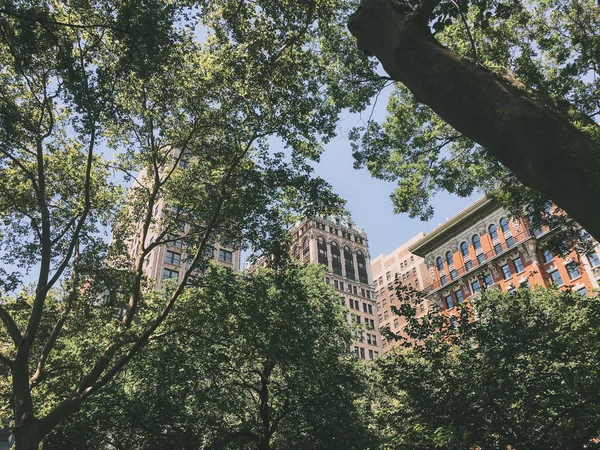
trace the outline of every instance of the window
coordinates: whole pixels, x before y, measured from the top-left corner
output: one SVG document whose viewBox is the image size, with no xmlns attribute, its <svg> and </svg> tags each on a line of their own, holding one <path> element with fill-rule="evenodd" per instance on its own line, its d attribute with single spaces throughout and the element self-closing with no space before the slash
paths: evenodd
<svg viewBox="0 0 600 450">
<path fill-rule="evenodd" d="M 578 294 L 586 296 L 587 295 L 587 291 L 585 287 L 583 287 L 581 288 L 576 291 Z"/>
<path fill-rule="evenodd" d="M 549 273 L 553 283 L 554 283 L 558 286 L 562 286 L 564 284 L 562 279 L 557 269 L 554 271 Z"/>
<path fill-rule="evenodd" d="M 339 283 L 339 287 L 341 291 L 342 290 L 343 292 L 344 288 L 344 283 L 340 281 Z"/>
<path fill-rule="evenodd" d="M 519 288 L 524 289 L 529 289 L 530 287 L 529 283 L 526 279 L 526 281 L 522 282 L 519 287 Z"/>
<path fill-rule="evenodd" d="M 497 256 L 499 254 L 503 251 L 502 246 L 499 242 L 498 244 L 494 245 L 494 249 Z"/>
<path fill-rule="evenodd" d="M 388 310 L 384 311 L 384 319 L 388 319 L 389 315 L 388 311 L 386 311 Z"/>
<path fill-rule="evenodd" d="M 566 265 L 566 267 L 570 280 L 578 279 L 581 275 L 576 264 L 574 263 L 570 263 Z"/>
<path fill-rule="evenodd" d="M 358 295 L 357 287 L 355 286 L 351 287 L 353 288 L 353 291 L 354 295 Z"/>
<path fill-rule="evenodd" d="M 179 239 L 177 239 L 170 243 L 170 245 L 171 245 L 178 248 L 182 248 L 183 246 L 183 244 L 181 240 Z"/>
<path fill-rule="evenodd" d="M 505 280 L 508 279 L 509 279 L 512 277 L 512 273 L 510 268 L 508 264 L 501 266 L 501 269 Z"/>
<path fill-rule="evenodd" d="M 372 345 L 377 345 L 377 340 L 376 335 L 372 335 Z"/>
<path fill-rule="evenodd" d="M 515 240 L 512 236 L 508 236 L 510 237 L 506 238 L 506 244 L 508 248 L 509 248 L 515 245 Z"/>
<path fill-rule="evenodd" d="M 378 280 L 379 281 L 379 285 L 382 285 L 383 283 L 383 278 L 381 275 Z"/>
<path fill-rule="evenodd" d="M 485 274 L 484 277 L 484 281 L 486 286 L 491 286 L 494 284 L 493 277 L 490 275 L 492 274 Z"/>
<path fill-rule="evenodd" d="M 361 323 L 361 317 L 357 315 L 356 314 L 355 319 L 356 323 L 360 325 Z"/>
<path fill-rule="evenodd" d="M 165 262 L 171 264 L 175 265 L 179 265 L 181 260 L 181 254 L 167 250 L 165 256 Z"/>
<path fill-rule="evenodd" d="M 361 288 L 361 295 L 363 298 L 366 297 L 366 292 L 364 288 Z"/>
<path fill-rule="evenodd" d="M 411 256 L 410 258 L 410 262 L 413 263 L 414 263 L 414 256 Z"/>
<path fill-rule="evenodd" d="M 334 280 L 334 287 L 335 289 L 339 289 L 339 284 L 338 280 Z"/>
<path fill-rule="evenodd" d="M 451 294 L 449 295 L 444 297 L 445 304 L 447 308 L 448 309 L 452 309 L 454 305 L 453 302 L 452 296 Z"/>
<path fill-rule="evenodd" d="M 453 256 L 451 252 L 447 252 L 446 255 L 446 259 L 448 266 L 452 266 L 454 264 L 453 261 Z"/>
<path fill-rule="evenodd" d="M 506 218 L 501 218 L 500 220 L 500 224 L 502 231 L 504 235 L 509 234 L 510 234 L 509 222 L 508 221 Z"/>
<path fill-rule="evenodd" d="M 391 283 L 389 283 L 387 287 L 389 291 L 393 291 L 393 284 Z"/>
<path fill-rule="evenodd" d="M 366 314 L 367 310 L 367 304 L 363 302 L 363 312 L 365 312 Z"/>
<path fill-rule="evenodd" d="M 442 275 L 440 278 L 440 282 L 442 286 L 446 284 L 447 284 L 447 279 L 445 275 Z"/>
<path fill-rule="evenodd" d="M 548 250 L 544 250 L 543 255 L 544 262 L 547 263 L 553 260 L 554 258 L 553 254 Z"/>
<path fill-rule="evenodd" d="M 371 360 L 375 359 L 374 358 L 374 355 L 373 350 L 368 350 L 369 358 Z"/>
<path fill-rule="evenodd" d="M 471 260 L 467 260 L 466 262 L 465 260 L 465 266 L 467 270 L 470 270 L 473 266 L 473 264 Z"/>
<path fill-rule="evenodd" d="M 459 304 L 464 302 L 464 298 L 463 293 L 461 289 L 460 289 L 454 292 L 455 296 Z"/>
<path fill-rule="evenodd" d="M 232 261 L 232 252 L 227 250 L 221 249 L 220 248 L 218 258 L 219 260 L 227 263 L 231 263 Z"/>
<path fill-rule="evenodd" d="M 469 257 L 469 247 L 467 243 L 466 242 L 462 242 L 460 245 L 461 253 L 463 256 L 464 257 Z"/>
<path fill-rule="evenodd" d="M 387 280 L 389 281 L 391 277 L 391 273 L 388 271 L 386 274 L 386 280 Z"/>
<path fill-rule="evenodd" d="M 374 319 L 368 319 L 370 327 L 373 329 L 375 329 L 375 324 Z M 373 338 L 374 339 L 375 339 L 374 335 Z"/>
<path fill-rule="evenodd" d="M 345 267 L 346 277 L 351 280 L 355 280 L 356 279 L 355 275 L 355 271 L 353 255 L 351 249 L 345 245 L 344 249 L 344 253 Z"/>
<path fill-rule="evenodd" d="M 477 255 L 477 259 L 480 264 L 486 261 L 486 255 L 483 253 L 481 253 Z"/>
<path fill-rule="evenodd" d="M 324 238 L 320 236 L 317 239 L 318 261 L 319 265 L 320 264 L 328 265 L 327 246 Z"/>
<path fill-rule="evenodd" d="M 474 294 L 478 293 L 481 289 L 480 282 L 477 280 L 471 283 L 471 287 L 473 294 Z"/>
<path fill-rule="evenodd" d="M 365 349 L 361 347 L 360 350 L 360 357 L 361 359 L 365 359 Z"/>
<path fill-rule="evenodd" d="M 394 327 L 394 328 L 398 328 L 399 324 L 399 320 L 398 319 L 394 319 L 393 323 Z"/>
<path fill-rule="evenodd" d="M 381 323 L 383 320 L 383 318 L 381 314 L 379 314 L 378 317 L 378 323 Z"/>
<path fill-rule="evenodd" d="M 599 258 L 597 253 L 596 252 L 592 252 L 586 256 L 589 262 L 592 267 L 596 267 L 600 265 L 600 258 Z"/>
<path fill-rule="evenodd" d="M 521 259 L 520 257 L 513 260 L 513 263 L 515 267 L 516 272 L 518 273 L 522 273 L 524 271 L 524 267 Z"/>
<path fill-rule="evenodd" d="M 496 226 L 493 223 L 489 228 L 489 233 L 492 240 L 494 240 L 498 239 L 498 235 Z"/>
<path fill-rule="evenodd" d="M 481 249 L 481 244 L 479 234 L 478 236 L 477 234 L 472 237 L 472 240 L 475 250 L 480 249 Z"/>
<path fill-rule="evenodd" d="M 214 247 L 210 246 L 205 247 L 204 252 L 204 256 L 210 259 L 214 258 L 214 254 L 215 250 Z"/>
<path fill-rule="evenodd" d="M 371 304 L 366 305 L 368 306 L 368 312 L 369 314 L 373 314 L 373 308 Z"/>
<path fill-rule="evenodd" d="M 450 276 L 451 280 L 454 280 L 458 275 L 458 274 L 456 270 L 451 270 L 450 272 Z"/>
<path fill-rule="evenodd" d="M 163 280 L 168 279 L 178 279 L 179 275 L 179 273 L 178 271 L 165 268 L 164 270 L 163 268 L 163 274 L 162 278 Z"/>
<path fill-rule="evenodd" d="M 333 273 L 338 275 L 342 275 L 342 271 L 341 256 L 338 244 L 334 241 L 330 243 L 331 253 L 332 265 Z"/>
<path fill-rule="evenodd" d="M 303 257 L 305 260 L 309 259 L 310 253 L 310 248 L 308 238 L 304 238 L 303 242 L 302 243 L 302 249 Z"/>
<path fill-rule="evenodd" d="M 365 256 L 361 253 L 363 252 L 358 251 L 356 254 L 356 258 L 359 278 L 359 281 L 364 284 L 368 284 L 368 277 L 366 265 L 366 261 Z"/>
<path fill-rule="evenodd" d="M 440 257 L 438 257 L 436 261 L 436 264 L 438 271 L 443 272 L 444 270 L 443 259 Z"/>
</svg>

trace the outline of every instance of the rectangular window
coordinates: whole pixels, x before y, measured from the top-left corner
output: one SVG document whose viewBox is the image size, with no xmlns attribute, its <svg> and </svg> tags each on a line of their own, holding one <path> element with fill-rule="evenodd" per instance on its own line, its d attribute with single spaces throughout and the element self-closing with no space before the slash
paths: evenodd
<svg viewBox="0 0 600 450">
<path fill-rule="evenodd" d="M 450 273 L 450 277 L 453 281 L 457 276 L 458 275 L 456 270 L 451 270 Z"/>
<path fill-rule="evenodd" d="M 510 268 L 508 264 L 501 266 L 501 269 L 505 280 L 508 279 L 509 279 L 512 277 L 512 273 Z"/>
<path fill-rule="evenodd" d="M 387 280 L 389 281 L 391 277 L 391 273 L 388 271 L 386 274 L 386 280 Z"/>
<path fill-rule="evenodd" d="M 227 250 L 221 249 L 219 251 L 219 255 L 218 259 L 221 261 L 229 263 L 233 262 L 232 261 L 232 252 Z"/>
<path fill-rule="evenodd" d="M 548 250 L 544 250 L 543 255 L 544 262 L 547 263 L 553 260 L 554 258 L 553 254 Z"/>
<path fill-rule="evenodd" d="M 393 323 L 395 328 L 398 328 L 399 324 L 399 320 L 398 319 L 394 319 L 394 322 Z"/>
<path fill-rule="evenodd" d="M 373 350 L 370 350 L 368 351 L 369 355 L 369 359 L 373 360 L 374 359 L 374 355 Z"/>
<path fill-rule="evenodd" d="M 163 280 L 168 279 L 178 279 L 179 275 L 179 273 L 178 271 L 165 268 L 164 270 L 163 268 L 163 274 L 162 278 Z"/>
<path fill-rule="evenodd" d="M 473 266 L 473 264 L 471 260 L 467 260 L 466 262 L 465 260 L 465 266 L 467 270 L 470 270 Z"/>
<path fill-rule="evenodd" d="M 525 281 L 520 284 L 519 288 L 528 289 L 530 288 L 529 282 L 527 281 Z"/>
<path fill-rule="evenodd" d="M 376 335 L 372 335 L 372 345 L 376 345 L 375 346 L 377 345 L 377 340 Z"/>
<path fill-rule="evenodd" d="M 354 295 L 358 295 L 358 291 L 356 286 L 353 286 L 353 291 Z"/>
<path fill-rule="evenodd" d="M 581 275 L 575 263 L 570 263 L 566 265 L 566 267 L 570 280 L 578 279 Z"/>
<path fill-rule="evenodd" d="M 600 265 L 600 258 L 599 258 L 597 253 L 595 252 L 593 252 L 589 254 L 588 253 L 587 258 L 589 262 L 592 267 L 596 267 Z"/>
<path fill-rule="evenodd" d="M 511 236 L 509 236 L 506 240 L 507 247 L 512 247 L 515 243 L 515 239 Z"/>
<path fill-rule="evenodd" d="M 461 289 L 460 289 L 454 292 L 455 296 L 458 302 L 459 303 L 463 303 L 464 299 L 463 293 Z"/>
<path fill-rule="evenodd" d="M 383 278 L 381 275 L 378 280 L 379 281 L 379 285 L 382 285 L 383 283 Z"/>
<path fill-rule="evenodd" d="M 340 290 L 344 290 L 344 283 L 340 281 L 339 284 L 339 288 Z"/>
<path fill-rule="evenodd" d="M 360 350 L 360 357 L 361 359 L 365 359 L 365 349 L 361 347 Z"/>
<path fill-rule="evenodd" d="M 379 314 L 378 317 L 378 321 L 380 324 L 383 320 L 383 318 L 381 314 Z"/>
<path fill-rule="evenodd" d="M 502 245 L 499 243 L 494 246 L 494 248 L 496 255 L 502 253 L 503 249 L 502 250 Z"/>
<path fill-rule="evenodd" d="M 389 315 L 387 310 L 385 311 L 384 312 L 384 319 L 388 319 Z"/>
<path fill-rule="evenodd" d="M 471 283 L 471 287 L 473 294 L 474 294 L 478 293 L 481 289 L 481 288 L 480 284 L 478 280 L 475 281 Z"/>
<path fill-rule="evenodd" d="M 444 298 L 447 309 L 452 309 L 454 305 L 453 302 L 452 295 L 450 294 Z"/>
<path fill-rule="evenodd" d="M 514 258 L 513 263 L 514 265 L 517 273 L 521 273 L 524 271 L 524 267 L 521 259 L 520 257 L 515 259 Z"/>
<path fill-rule="evenodd" d="M 549 273 L 550 276 L 553 282 L 554 283 L 558 286 L 562 286 L 564 284 L 562 279 L 557 269 L 554 271 Z"/>
<path fill-rule="evenodd" d="M 361 317 L 357 315 L 356 314 L 355 319 L 356 323 L 360 325 L 361 323 Z"/>
<path fill-rule="evenodd" d="M 442 286 L 446 284 L 447 284 L 447 279 L 445 275 L 442 275 L 440 278 L 440 282 Z"/>
<path fill-rule="evenodd" d="M 587 295 L 587 291 L 585 287 L 583 287 L 577 290 L 577 292 L 578 294 L 583 295 Z"/>
<path fill-rule="evenodd" d="M 365 312 L 366 314 L 367 310 L 367 304 L 363 302 L 363 312 Z"/>
<path fill-rule="evenodd" d="M 387 285 L 389 291 L 392 291 L 393 289 L 393 284 L 391 283 L 389 283 L 388 286 Z"/>
<path fill-rule="evenodd" d="M 484 281 L 486 286 L 491 286 L 494 284 L 493 277 L 490 275 L 492 274 L 485 274 L 484 277 Z"/>
<path fill-rule="evenodd" d="M 477 255 L 477 259 L 480 264 L 484 262 L 486 259 L 486 257 L 484 253 L 481 253 Z"/>
<path fill-rule="evenodd" d="M 181 260 L 181 254 L 167 250 L 165 256 L 165 262 L 171 264 L 175 265 L 179 265 Z"/>
<path fill-rule="evenodd" d="M 335 289 L 339 289 L 339 284 L 338 280 L 334 280 L 334 287 Z"/>
<path fill-rule="evenodd" d="M 368 304 L 368 312 L 369 314 L 373 314 L 373 309 L 371 304 Z"/>
<path fill-rule="evenodd" d="M 361 295 L 363 298 L 366 297 L 366 292 L 364 288 L 361 288 Z"/>
<path fill-rule="evenodd" d="M 375 323 L 374 319 L 369 319 L 369 325 L 370 325 L 372 329 L 375 329 Z M 373 335 L 373 340 L 375 340 L 375 338 Z"/>
</svg>

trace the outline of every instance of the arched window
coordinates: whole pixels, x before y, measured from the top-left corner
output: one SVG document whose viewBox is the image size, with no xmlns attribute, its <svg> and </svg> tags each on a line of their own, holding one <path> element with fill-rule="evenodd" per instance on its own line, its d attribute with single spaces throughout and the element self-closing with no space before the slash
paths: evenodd
<svg viewBox="0 0 600 450">
<path fill-rule="evenodd" d="M 439 271 L 442 272 L 444 271 L 443 259 L 440 257 L 439 256 L 436 260 L 436 265 Z"/>
<path fill-rule="evenodd" d="M 446 259 L 448 266 L 452 266 L 454 264 L 453 261 L 453 256 L 451 252 L 449 250 L 446 254 Z"/>
<path fill-rule="evenodd" d="M 479 234 L 478 236 L 477 234 L 472 237 L 472 240 L 474 247 L 476 250 L 481 248 L 481 244 Z"/>
<path fill-rule="evenodd" d="M 332 267 L 333 273 L 338 275 L 342 275 L 342 270 L 341 257 L 339 248 L 338 244 L 334 241 L 332 241 L 330 247 L 331 247 L 332 261 Z"/>
<path fill-rule="evenodd" d="M 365 256 L 361 253 L 363 252 L 358 251 L 356 255 L 356 257 L 358 269 L 359 280 L 361 283 L 368 284 L 368 277 Z"/>
<path fill-rule="evenodd" d="M 348 246 L 344 246 L 344 253 L 345 267 L 346 277 L 350 280 L 354 280 L 356 279 L 355 274 L 354 262 L 353 255 L 351 250 Z"/>
<path fill-rule="evenodd" d="M 460 245 L 461 253 L 463 256 L 464 257 L 468 257 L 469 255 L 469 247 L 467 243 L 466 242 L 462 242 Z"/>
<path fill-rule="evenodd" d="M 493 223 L 489 228 L 489 233 L 492 240 L 498 239 L 498 235 L 496 226 Z"/>
<path fill-rule="evenodd" d="M 506 234 L 506 233 L 510 233 L 509 223 L 507 219 L 506 218 L 502 218 L 500 221 L 501 228 L 503 233 Z"/>
<path fill-rule="evenodd" d="M 328 265 L 327 248 L 327 246 L 324 238 L 320 236 L 317 239 L 318 259 L 318 263 L 321 264 Z"/>
<path fill-rule="evenodd" d="M 297 259 L 301 258 L 300 257 L 300 247 L 297 245 L 295 245 L 293 249 L 293 257 Z"/>
<path fill-rule="evenodd" d="M 308 238 L 304 238 L 303 243 L 302 241 L 303 257 L 306 260 L 308 260 L 310 255 L 310 250 Z"/>
</svg>

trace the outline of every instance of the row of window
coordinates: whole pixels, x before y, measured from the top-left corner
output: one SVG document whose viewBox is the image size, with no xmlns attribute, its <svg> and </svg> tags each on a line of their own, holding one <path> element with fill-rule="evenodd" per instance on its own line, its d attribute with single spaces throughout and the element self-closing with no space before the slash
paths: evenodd
<svg viewBox="0 0 600 450">
<path fill-rule="evenodd" d="M 357 235 L 353 235 L 350 233 L 346 231 L 342 231 L 341 235 L 346 239 L 357 242 L 358 243 L 362 245 L 364 242 L 363 238 Z M 316 227 L 324 231 L 327 231 L 327 227 L 324 223 L 316 222 Z M 339 236 L 340 234 L 338 229 L 333 227 L 329 226 L 329 232 L 335 235 Z"/>
<path fill-rule="evenodd" d="M 365 348 L 356 346 L 354 348 L 354 352 L 356 356 L 362 358 L 360 359 L 364 359 L 366 358 L 365 354 L 366 356 Z M 378 351 L 368 350 L 368 355 L 370 360 L 372 360 L 378 356 Z"/>
<path fill-rule="evenodd" d="M 361 318 L 361 316 L 353 314 L 352 315 L 353 319 L 356 324 L 361 325 L 363 324 L 363 319 L 364 321 L 364 325 L 371 328 L 371 329 L 375 329 L 375 324 L 374 319 L 365 318 Z"/>
<path fill-rule="evenodd" d="M 370 299 L 372 298 L 371 291 L 361 288 L 360 289 L 356 286 L 349 283 L 345 283 L 341 281 L 334 279 L 333 282 L 334 288 L 338 290 L 344 291 L 346 286 L 347 292 L 358 296 L 360 291 L 360 296 Z M 325 277 L 325 281 L 328 285 L 330 282 L 329 277 Z"/>
<path fill-rule="evenodd" d="M 165 263 L 173 265 L 181 265 L 181 253 L 175 252 L 168 249 L 165 254 Z M 220 249 L 218 253 L 218 260 L 227 263 L 231 263 L 233 258 L 233 252 L 224 249 Z M 204 255 L 209 258 L 214 258 L 215 248 L 208 246 L 204 251 Z"/>
<path fill-rule="evenodd" d="M 503 233 L 507 247 L 510 248 L 515 244 L 515 240 L 510 231 L 508 220 L 505 218 L 501 218 L 500 223 L 501 229 Z M 485 261 L 485 256 L 481 252 L 481 240 L 479 234 L 474 234 L 471 240 L 473 247 L 477 255 L 477 259 L 481 262 Z M 469 245 L 466 241 L 460 244 L 460 251 L 463 257 L 468 271 L 472 266 Z M 450 272 L 451 279 L 453 279 L 453 268 L 454 264 L 452 252 L 448 251 L 445 256 L 445 260 Z M 488 229 L 490 237 L 493 243 L 498 240 L 499 238 L 497 226 L 493 224 Z M 436 265 L 441 277 L 441 274 L 444 273 L 444 260 L 441 256 L 436 259 Z M 495 242 L 494 247 L 496 254 L 501 253 L 503 249 L 502 244 L 498 242 Z M 477 254 L 479 249 L 480 253 Z"/>
<path fill-rule="evenodd" d="M 349 298 L 349 305 L 351 309 L 354 309 L 360 311 L 360 304 L 361 302 L 355 299 Z M 369 314 L 373 314 L 373 308 L 371 304 L 367 304 L 366 302 L 362 302 L 363 310 L 363 312 Z M 342 304 L 344 304 L 343 298 L 342 300 Z"/>
</svg>

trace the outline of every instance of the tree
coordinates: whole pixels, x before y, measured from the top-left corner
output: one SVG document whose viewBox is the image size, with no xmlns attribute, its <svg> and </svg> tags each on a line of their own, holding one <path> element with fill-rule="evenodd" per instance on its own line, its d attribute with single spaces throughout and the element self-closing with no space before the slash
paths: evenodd
<svg viewBox="0 0 600 450">
<path fill-rule="evenodd" d="M 317 159 L 323 143 L 333 136 L 338 115 L 342 107 L 358 108 L 368 100 L 370 89 L 349 84 L 345 98 L 332 88 L 329 52 L 314 52 L 321 38 L 316 29 L 328 28 L 327 19 L 336 13 L 331 4 L 298 3 L 288 11 L 277 2 L 243 3 L 231 1 L 197 3 L 155 0 L 141 6 L 127 1 L 51 5 L 46 2 L 8 2 L 0 9 L 0 95 L 0 183 L 1 245 L 3 262 L 1 318 L 4 330 L 0 362 L 11 376 L 2 383 L 12 412 L 17 449 L 34 449 L 54 428 L 77 412 L 89 397 L 100 393 L 131 362 L 156 334 L 191 282 L 201 282 L 207 247 L 220 238 L 267 250 L 295 215 L 337 209 L 341 205 L 323 180 L 313 178 L 306 158 Z M 180 239 L 190 254 L 180 284 L 162 292 L 162 309 L 148 308 L 153 294 L 142 271 L 145 258 L 154 249 Z M 22 273 L 35 273 L 34 287 L 23 290 L 20 286 Z M 101 157 L 106 148 L 119 154 L 113 162 Z M 134 184 L 127 196 L 118 180 L 123 179 Z M 107 248 L 102 231 L 112 230 L 112 246 Z M 272 152 L 268 140 L 280 142 L 283 152 Z M 198 20 L 207 37 L 199 43 Z M 184 221 L 192 225 L 183 234 L 178 227 Z M 91 338 L 85 333 L 89 325 L 97 333 Z M 136 241 L 132 255 L 125 250 Z M 166 204 L 170 212 L 156 213 Z"/>
<path fill-rule="evenodd" d="M 471 193 L 475 187 L 515 186 L 515 179 L 547 200 L 551 199 L 600 240 L 600 214 L 590 210 L 588 200 L 600 193 L 597 177 L 600 154 L 597 95 L 598 85 L 597 29 L 600 20 L 597 5 L 592 1 L 530 1 L 442 2 L 431 0 L 403 3 L 390 0 L 363 0 L 348 25 L 362 50 L 378 59 L 392 79 L 401 82 L 409 91 L 400 87 L 390 102 L 390 116 L 382 131 L 374 123 L 369 126 L 359 164 L 367 161 L 375 175 L 388 179 L 400 179 L 400 189 L 395 195 L 397 209 L 415 214 L 429 214 L 426 192 L 442 188 L 461 195 Z M 414 208 L 408 204 L 412 195 L 420 199 Z"/>
<path fill-rule="evenodd" d="M 352 339 L 338 295 L 322 281 L 324 274 L 322 268 L 313 265 L 303 266 L 287 263 L 277 268 L 262 270 L 249 279 L 213 265 L 208 269 L 201 287 L 188 290 L 161 330 L 111 387 L 110 394 L 93 399 L 72 422 L 63 426 L 47 439 L 48 448 L 91 449 L 111 445 L 117 448 L 185 448 L 234 449 L 249 448 L 363 449 L 374 443 L 368 417 L 362 402 L 367 374 L 359 359 L 345 353 Z"/>
<path fill-rule="evenodd" d="M 470 305 L 458 305 L 453 317 L 435 313 L 423 319 L 417 319 L 413 293 L 403 289 L 403 302 L 397 313 L 407 315 L 408 324 L 401 349 L 380 360 L 381 379 L 384 395 L 380 414 L 385 423 L 388 443 L 383 448 L 483 448 L 571 449 L 595 448 L 600 422 L 598 411 L 600 392 L 596 382 L 600 352 L 600 342 L 596 324 L 600 306 L 597 295 L 584 296 L 574 292 L 554 289 L 519 289 L 514 293 L 502 293 L 496 290 L 487 290 Z M 406 338 L 415 339 L 411 345 Z"/>
</svg>

